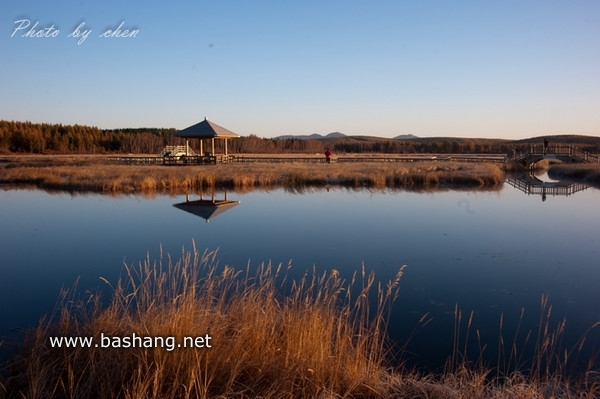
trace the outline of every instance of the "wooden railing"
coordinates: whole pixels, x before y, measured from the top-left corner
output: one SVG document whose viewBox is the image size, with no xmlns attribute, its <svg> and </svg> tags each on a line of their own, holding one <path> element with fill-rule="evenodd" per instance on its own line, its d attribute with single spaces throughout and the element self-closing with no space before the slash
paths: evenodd
<svg viewBox="0 0 600 399">
<path fill-rule="evenodd" d="M 571 145 L 555 145 L 545 146 L 542 144 L 537 145 L 531 145 L 524 151 L 515 152 L 511 158 L 515 161 L 521 161 L 531 156 L 537 156 L 548 157 L 552 156 L 561 157 L 567 157 L 576 162 L 595 163 L 600 163 L 600 157 L 589 153 Z"/>
<path fill-rule="evenodd" d="M 390 154 L 384 155 L 381 154 L 372 156 L 335 156 L 331 157 L 331 163 L 370 163 L 435 161 L 481 162 L 493 162 L 504 163 L 508 157 L 503 154 L 400 154 Z M 275 163 L 296 162 L 319 163 L 326 163 L 326 157 L 317 155 L 311 156 L 271 156 L 267 155 L 263 156 L 249 155 L 234 155 L 231 162 L 242 163 L 260 162 Z"/>
<path fill-rule="evenodd" d="M 163 156 L 139 156 L 130 155 L 126 156 L 112 156 L 107 158 L 108 163 L 137 164 L 171 165 L 195 165 L 208 164 L 227 163 L 232 162 L 232 157 L 229 155 L 205 155 L 201 156 L 197 155 L 183 156 L 171 156 L 167 155 Z"/>
<path fill-rule="evenodd" d="M 159 155 L 160 157 L 171 156 L 179 156 L 183 155 L 188 156 L 195 156 L 197 155 L 189 146 L 185 145 L 179 145 L 177 146 L 167 146 L 163 149 Z"/>
<path fill-rule="evenodd" d="M 169 146 L 158 156 L 137 156 L 133 155 L 123 156 L 113 156 L 108 158 L 109 163 L 182 165 L 228 163 L 252 163 L 256 162 L 271 163 L 303 162 L 308 163 L 326 163 L 326 157 L 318 155 L 290 155 L 284 156 L 262 155 L 214 155 L 208 154 L 202 155 L 174 156 L 182 150 L 172 146 L 174 152 L 169 152 Z M 466 162 L 489 162 L 504 163 L 508 157 L 503 154 L 385 154 L 367 156 L 331 156 L 331 163 L 370 163 L 403 162 L 449 161 Z"/>
</svg>

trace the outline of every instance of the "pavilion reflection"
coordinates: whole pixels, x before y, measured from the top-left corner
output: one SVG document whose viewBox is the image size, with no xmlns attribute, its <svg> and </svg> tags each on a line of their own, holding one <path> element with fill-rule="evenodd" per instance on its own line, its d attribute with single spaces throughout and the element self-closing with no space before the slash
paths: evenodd
<svg viewBox="0 0 600 399">
<path fill-rule="evenodd" d="M 177 208 L 205 219 L 207 223 L 213 218 L 240 204 L 240 201 L 234 200 L 230 200 L 227 192 L 224 192 L 224 196 L 222 199 L 218 199 L 214 191 L 213 191 L 208 199 L 204 198 L 204 193 L 199 193 L 200 199 L 194 200 L 190 200 L 190 194 L 186 194 L 186 198 L 184 202 L 173 204 L 173 206 Z"/>
</svg>

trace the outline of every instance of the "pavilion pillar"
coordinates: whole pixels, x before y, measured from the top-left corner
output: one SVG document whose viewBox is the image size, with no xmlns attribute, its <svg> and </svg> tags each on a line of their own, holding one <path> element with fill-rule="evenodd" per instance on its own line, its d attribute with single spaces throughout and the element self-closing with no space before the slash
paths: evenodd
<svg viewBox="0 0 600 399">
<path fill-rule="evenodd" d="M 214 138 L 212 138 L 211 140 L 212 146 L 211 150 L 212 149 L 211 155 L 214 156 L 215 153 Z"/>
<path fill-rule="evenodd" d="M 199 155 L 202 156 L 203 156 L 203 141 L 200 137 L 199 142 L 199 152 L 200 150 Z"/>
<path fill-rule="evenodd" d="M 224 141 L 224 153 L 226 157 L 228 154 L 227 142 L 227 138 L 225 138 Z"/>
</svg>

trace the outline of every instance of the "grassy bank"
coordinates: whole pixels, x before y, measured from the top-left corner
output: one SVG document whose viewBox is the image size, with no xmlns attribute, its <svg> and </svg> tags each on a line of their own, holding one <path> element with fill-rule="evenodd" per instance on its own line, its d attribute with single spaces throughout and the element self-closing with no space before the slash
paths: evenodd
<svg viewBox="0 0 600 399">
<path fill-rule="evenodd" d="M 54 320 L 43 321 L 27 337 L 24 345 L 0 376 L 0 398 L 129 398 L 133 399 L 172 398 L 456 398 L 592 398 L 600 394 L 599 385 L 588 378 L 572 383 L 561 367 L 546 370 L 542 361 L 526 375 L 515 371 L 504 375 L 482 365 L 470 369 L 460 358 L 459 344 L 443 375 L 421 374 L 390 363 L 386 338 L 388 312 L 396 296 L 403 269 L 399 270 L 394 280 L 382 285 L 363 269 L 349 281 L 342 280 L 336 270 L 321 274 L 314 272 L 289 282 L 286 267 L 261 266 L 256 273 L 218 265 L 213 252 L 182 251 L 179 261 L 166 256 L 125 267 L 125 278 L 114 284 L 107 282 L 111 295 L 104 307 L 96 294 L 77 301 L 76 295 L 64 292 Z M 128 347 L 120 340 L 120 348 L 51 348 L 49 336 L 93 337 L 98 344 L 101 336 L 120 337 L 131 337 L 133 333 L 145 337 L 174 337 L 173 348 L 167 342 L 151 343 L 156 348 Z M 553 343 L 560 333 L 545 330 L 541 319 L 538 358 L 549 359 L 563 356 Z M 184 337 L 204 337 L 201 348 L 177 347 L 176 343 L 186 342 Z M 463 323 L 457 309 L 457 325 Z"/>
<path fill-rule="evenodd" d="M 0 185 L 29 185 L 44 189 L 109 193 L 160 192 L 178 192 L 211 188 L 226 188 L 242 190 L 261 188 L 320 186 L 337 185 L 348 187 L 371 187 L 378 188 L 393 187 L 413 189 L 427 188 L 490 187 L 500 187 L 504 178 L 503 165 L 488 163 L 434 162 L 360 163 L 327 164 L 294 162 L 277 164 L 263 163 L 230 164 L 190 166 L 124 165 L 107 164 L 104 157 L 84 156 L 27 156 L 21 157 L 5 157 L 0 160 Z"/>
<path fill-rule="evenodd" d="M 548 172 L 549 176 L 555 179 L 564 179 L 577 181 L 600 187 L 600 164 L 554 164 L 549 167 Z"/>
</svg>

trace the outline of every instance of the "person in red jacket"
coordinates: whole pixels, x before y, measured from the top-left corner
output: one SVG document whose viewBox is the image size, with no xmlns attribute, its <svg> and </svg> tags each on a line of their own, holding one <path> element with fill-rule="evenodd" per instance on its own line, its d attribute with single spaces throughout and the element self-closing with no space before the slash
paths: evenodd
<svg viewBox="0 0 600 399">
<path fill-rule="evenodd" d="M 327 164 L 328 163 L 332 162 L 331 161 L 331 154 L 332 156 L 330 149 L 328 148 L 326 148 L 325 155 Z"/>
</svg>

